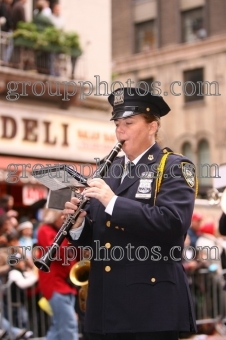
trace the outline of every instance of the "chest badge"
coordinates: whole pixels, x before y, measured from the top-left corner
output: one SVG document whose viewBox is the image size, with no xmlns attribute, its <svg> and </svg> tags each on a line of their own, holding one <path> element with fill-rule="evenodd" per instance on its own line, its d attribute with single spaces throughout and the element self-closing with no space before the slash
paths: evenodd
<svg viewBox="0 0 226 340">
<path fill-rule="evenodd" d="M 150 199 L 151 197 L 152 189 L 152 185 L 154 174 L 153 172 L 145 172 L 141 174 L 141 178 L 139 184 L 136 195 L 134 196 L 137 198 Z"/>
</svg>

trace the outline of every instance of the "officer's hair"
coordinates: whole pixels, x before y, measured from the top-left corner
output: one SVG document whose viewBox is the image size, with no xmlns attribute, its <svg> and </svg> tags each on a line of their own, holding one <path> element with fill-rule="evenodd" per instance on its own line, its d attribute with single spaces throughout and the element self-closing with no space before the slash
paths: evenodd
<svg viewBox="0 0 226 340">
<path fill-rule="evenodd" d="M 155 138 L 157 139 L 158 131 L 160 127 L 160 121 L 159 117 L 156 116 L 151 114 L 145 113 L 143 113 L 141 114 L 147 123 L 151 123 L 151 122 L 155 121 L 157 122 L 157 126 L 158 126 L 157 130 L 155 134 Z"/>
</svg>

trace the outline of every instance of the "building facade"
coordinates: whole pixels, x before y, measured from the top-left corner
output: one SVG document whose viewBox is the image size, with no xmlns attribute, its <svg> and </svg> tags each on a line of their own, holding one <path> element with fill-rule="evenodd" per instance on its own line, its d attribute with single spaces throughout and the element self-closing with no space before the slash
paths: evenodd
<svg viewBox="0 0 226 340">
<path fill-rule="evenodd" d="M 113 73 L 115 78 L 126 86 L 133 81 L 132 86 L 142 86 L 158 95 L 162 95 L 171 108 L 171 112 L 162 120 L 160 138 L 163 146 L 168 146 L 176 152 L 185 154 L 194 161 L 198 169 L 199 183 L 199 197 L 205 197 L 208 188 L 213 186 L 213 177 L 218 176 L 219 165 L 226 162 L 226 120 L 224 109 L 226 102 L 225 92 L 226 88 L 225 70 L 226 62 L 225 48 L 226 44 L 226 2 L 222 0 L 171 0 L 167 1 L 161 0 L 113 0 L 112 5 L 112 39 Z"/>
<path fill-rule="evenodd" d="M 16 66 L 10 62 L 5 63 L 5 53 L 8 49 L 10 42 L 7 35 L 1 32 L 0 49 L 0 196 L 7 194 L 12 195 L 15 199 L 15 208 L 22 209 L 47 196 L 47 189 L 38 182 L 32 175 L 32 170 L 45 166 L 57 164 L 68 164 L 84 174 L 89 176 L 96 166 L 96 162 L 108 154 L 116 142 L 114 131 L 114 125 L 110 120 L 110 110 L 106 98 L 96 93 L 96 82 L 99 78 L 109 83 L 111 76 L 111 5 L 110 1 L 103 2 L 90 0 L 83 3 L 79 1 L 60 0 L 61 14 L 65 32 L 76 32 L 79 36 L 82 54 L 76 61 L 75 71 L 71 79 L 71 62 L 70 57 L 63 55 L 58 56 L 59 62 L 59 72 L 57 76 L 48 74 L 48 72 L 40 72 L 35 63 L 37 55 L 28 48 L 17 49 L 13 48 L 13 59 L 17 61 Z M 32 21 L 36 1 L 29 0 L 25 4 L 26 21 Z M 51 55 L 45 54 L 46 59 L 41 60 L 42 65 Z"/>
</svg>

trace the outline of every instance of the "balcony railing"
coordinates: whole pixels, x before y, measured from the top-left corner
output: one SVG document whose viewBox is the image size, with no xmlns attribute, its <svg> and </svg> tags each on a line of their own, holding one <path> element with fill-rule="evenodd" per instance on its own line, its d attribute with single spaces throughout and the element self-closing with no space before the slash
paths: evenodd
<svg viewBox="0 0 226 340">
<path fill-rule="evenodd" d="M 61 77 L 65 78 L 74 79 L 75 66 L 77 61 L 77 57 L 72 57 L 68 55 L 62 53 L 58 53 L 42 51 L 37 51 L 31 48 L 27 48 L 14 45 L 14 42 L 11 33 L 0 32 L 0 66 L 3 66 L 37 73 L 44 74 L 56 77 Z"/>
</svg>

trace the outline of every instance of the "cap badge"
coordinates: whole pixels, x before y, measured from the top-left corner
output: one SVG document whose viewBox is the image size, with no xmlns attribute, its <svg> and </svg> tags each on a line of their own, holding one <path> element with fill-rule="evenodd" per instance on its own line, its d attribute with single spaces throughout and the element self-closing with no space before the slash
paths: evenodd
<svg viewBox="0 0 226 340">
<path fill-rule="evenodd" d="M 116 91 L 114 97 L 114 106 L 116 105 L 123 104 L 124 102 L 124 93 L 121 91 Z"/>
</svg>

